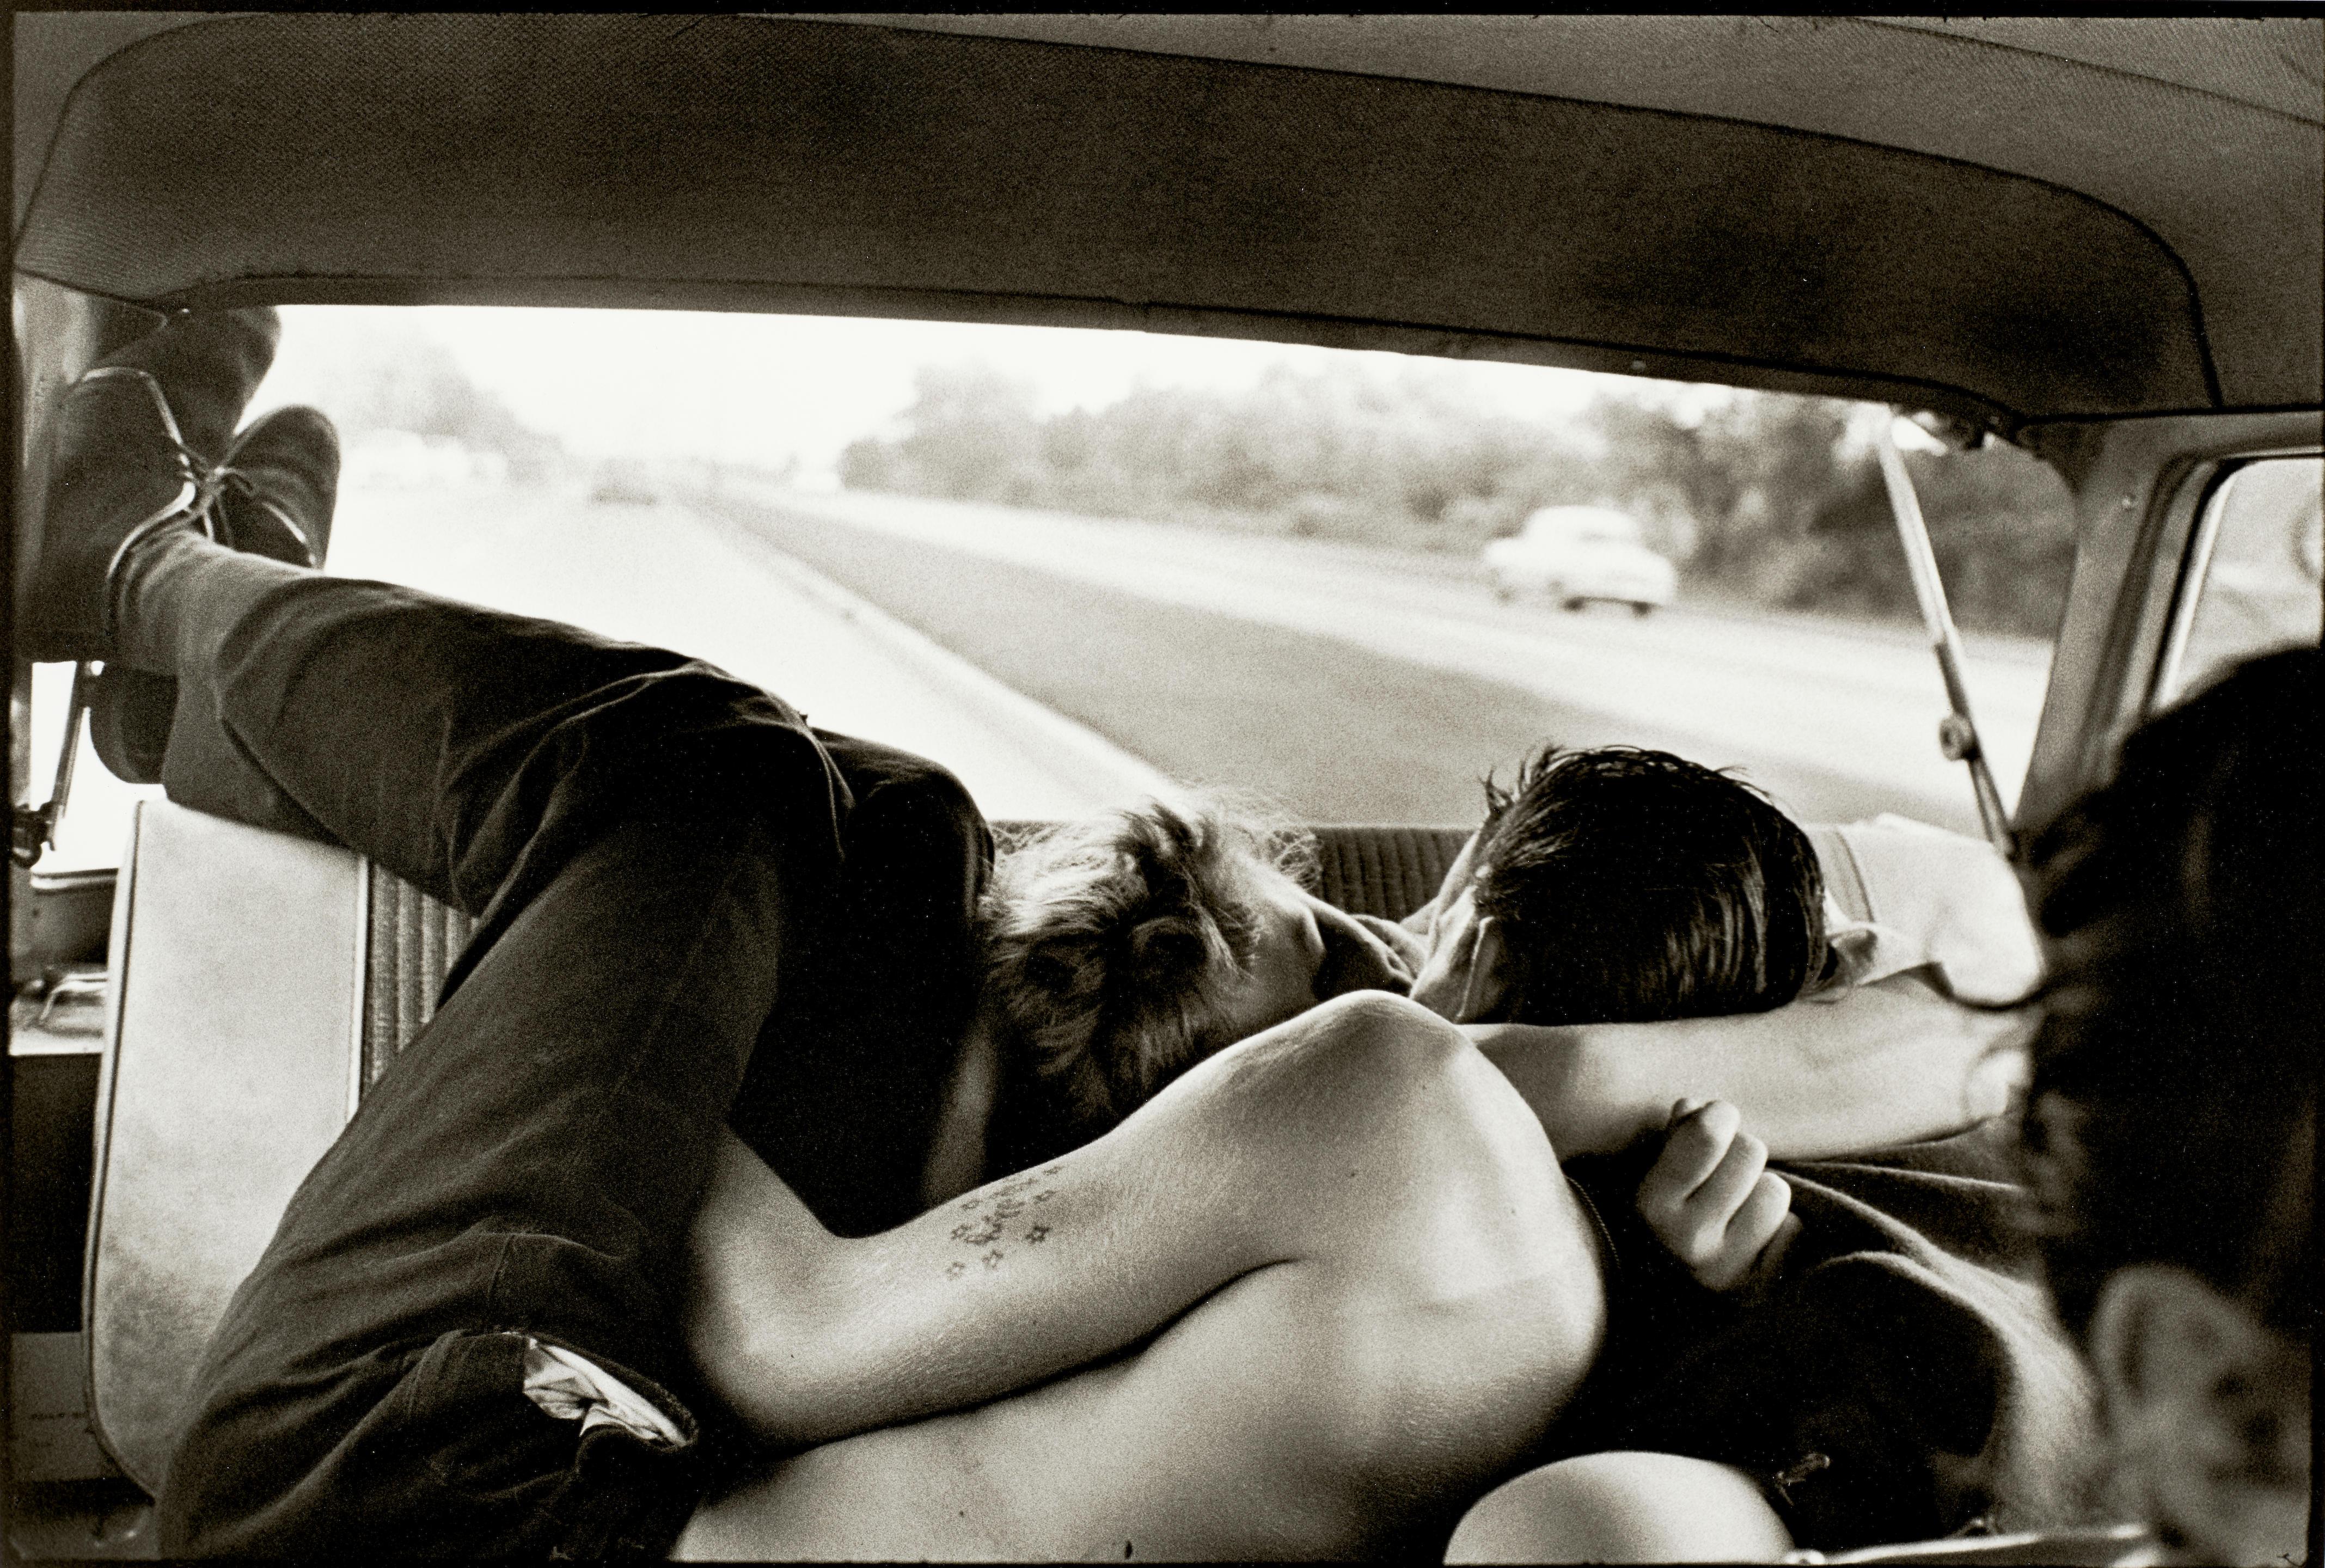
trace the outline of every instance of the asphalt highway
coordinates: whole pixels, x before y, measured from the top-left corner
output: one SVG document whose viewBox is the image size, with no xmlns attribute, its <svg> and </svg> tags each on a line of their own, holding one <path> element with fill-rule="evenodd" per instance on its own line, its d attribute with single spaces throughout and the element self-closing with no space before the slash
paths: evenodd
<svg viewBox="0 0 2325 1568">
<path fill-rule="evenodd" d="M 1941 756 L 1935 738 L 1945 700 L 1934 660 L 1919 629 L 1673 607 L 1640 620 L 1621 606 L 1593 606 L 1572 614 L 1539 601 L 1501 605 L 1465 562 L 1320 543 L 900 496 L 852 494 L 820 496 L 782 492 L 761 497 L 792 513 L 921 545 L 1011 562 L 1059 579 L 1063 603 L 1076 583 L 1297 632 L 1407 663 L 1522 689 L 1557 706 L 1570 744 L 1627 741 L 1658 745 L 1722 765 L 1737 763 L 1812 815 L 1859 815 L 1886 808 L 1974 832 L 1977 826 L 1964 769 Z M 2046 647 L 2024 640 L 1972 638 L 1967 654 L 1972 705 L 2006 800 L 2013 800 L 2031 752 L 2049 665 Z"/>
<path fill-rule="evenodd" d="M 693 653 L 779 691 L 826 727 L 872 736 L 946 761 L 995 817 L 1067 815 L 1160 787 L 1171 758 L 1159 722 L 1224 727 L 1247 701 L 1223 685 L 1282 685 L 1246 751 L 1291 746 L 1282 718 L 1352 697 L 1331 687 L 1337 647 L 1370 662 L 1353 698 L 1403 687 L 1402 755 L 1358 756 L 1318 741 L 1324 768 L 1359 775 L 1406 766 L 1433 747 L 1428 726 L 1508 693 L 1515 705 L 1486 731 L 1508 756 L 1546 733 L 1575 745 L 1625 741 L 1665 747 L 1719 765 L 1737 764 L 1806 816 L 1843 819 L 1890 809 L 1970 832 L 1977 828 L 1962 769 L 1940 756 L 1934 738 L 1943 697 L 1929 649 L 1915 631 L 1672 608 L 1642 620 L 1612 605 L 1569 614 L 1544 603 L 1498 604 L 1466 562 L 1335 545 L 886 496 L 755 492 L 753 501 L 885 548 L 851 590 L 727 518 L 676 503 L 595 502 L 583 490 L 441 487 L 352 490 L 342 497 L 330 567 Z M 1268 634 L 1255 670 L 1215 635 L 1206 687 L 1173 697 L 1171 710 L 1114 722 L 1043 704 L 912 626 L 911 595 L 888 591 L 903 577 L 968 557 L 1005 564 L 1040 589 L 1042 636 L 1018 672 L 1076 660 L 1079 617 L 1102 598 L 1170 608 L 1180 620 L 1134 636 L 1117 687 L 1181 661 L 1209 627 L 1236 624 Z M 2033 644 L 1976 641 L 1968 663 L 1973 701 L 2006 796 L 2013 796 L 2032 745 L 2048 661 Z M 116 781 L 84 750 L 72 812 L 49 868 L 113 864 L 134 790 Z M 1492 755 L 1450 765 L 1458 787 L 1397 796 L 1376 813 L 1450 820 L 1468 811 L 1468 783 Z M 42 669 L 33 775 L 44 799 L 67 672 Z"/>
</svg>

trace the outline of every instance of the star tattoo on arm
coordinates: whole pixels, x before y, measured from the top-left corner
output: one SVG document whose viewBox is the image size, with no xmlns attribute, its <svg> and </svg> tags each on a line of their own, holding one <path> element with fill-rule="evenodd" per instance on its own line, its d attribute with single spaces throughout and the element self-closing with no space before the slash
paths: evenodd
<svg viewBox="0 0 2325 1568">
<path fill-rule="evenodd" d="M 1024 1219 L 1030 1206 L 1046 1203 L 1059 1195 L 1058 1188 L 1042 1185 L 1044 1179 L 1060 1174 L 1064 1166 L 1061 1164 L 988 1188 L 959 1202 L 957 1211 L 968 1217 L 950 1228 L 949 1239 L 979 1253 L 976 1259 L 988 1271 L 997 1269 L 1006 1254 L 995 1244 L 1005 1239 L 1011 1225 Z M 1052 1223 L 1027 1222 L 1022 1237 L 1028 1244 L 1043 1245 L 1057 1230 Z M 969 1271 L 967 1259 L 949 1263 L 943 1271 L 948 1279 L 960 1279 Z"/>
</svg>

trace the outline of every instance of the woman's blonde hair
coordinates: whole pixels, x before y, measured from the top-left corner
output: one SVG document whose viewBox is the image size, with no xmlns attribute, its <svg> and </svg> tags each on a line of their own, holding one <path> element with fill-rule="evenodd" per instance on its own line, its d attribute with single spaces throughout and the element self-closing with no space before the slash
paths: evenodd
<svg viewBox="0 0 2325 1568">
<path fill-rule="evenodd" d="M 1246 803 L 1198 795 L 1123 809 L 1050 830 L 1004 853 L 980 908 L 987 1002 L 1013 1079 L 1008 1094 L 1031 1118 L 1052 1122 L 1071 1145 L 1106 1131 L 1196 1062 L 1224 1045 L 1222 1011 L 1233 983 L 1249 971 L 1256 946 L 1254 872 L 1273 868 L 1311 886 L 1316 849 L 1311 835 L 1276 822 Z"/>
</svg>

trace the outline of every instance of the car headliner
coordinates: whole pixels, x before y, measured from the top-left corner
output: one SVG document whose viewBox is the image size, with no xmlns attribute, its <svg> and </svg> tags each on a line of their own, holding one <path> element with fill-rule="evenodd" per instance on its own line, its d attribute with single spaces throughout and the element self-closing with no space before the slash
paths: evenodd
<svg viewBox="0 0 2325 1568">
<path fill-rule="evenodd" d="M 1995 425 L 2149 413 L 2314 407 L 2325 399 L 2325 116 L 2319 85 L 2325 23 L 2282 20 L 891 16 L 847 21 L 741 17 L 267 14 L 200 20 L 48 14 L 18 17 L 18 268 L 89 292 L 154 305 L 234 300 L 560 303 L 787 310 L 1147 328 L 1495 357 L 1882 398 L 1954 410 Z"/>
</svg>

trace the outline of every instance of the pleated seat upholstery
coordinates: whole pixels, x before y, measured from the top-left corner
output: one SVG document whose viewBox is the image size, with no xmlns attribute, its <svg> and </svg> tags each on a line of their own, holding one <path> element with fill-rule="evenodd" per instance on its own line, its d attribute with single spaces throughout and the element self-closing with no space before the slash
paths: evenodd
<svg viewBox="0 0 2325 1568">
<path fill-rule="evenodd" d="M 472 918 L 430 897 L 401 878 L 373 866 L 367 879 L 368 917 L 362 1050 L 364 1086 L 375 1082 L 398 1053 L 431 1019 L 445 976 L 467 943 L 475 923 Z"/>
<path fill-rule="evenodd" d="M 432 1016 L 443 979 L 474 929 L 471 918 L 442 905 L 393 875 L 373 868 L 367 878 L 369 910 L 362 1051 L 366 1087 Z M 1466 828 L 1385 824 L 1329 826 L 1317 829 L 1320 895 L 1349 911 L 1399 920 L 1434 894 L 1470 831 Z M 1002 845 L 1018 842 L 1044 824 L 1020 821 L 996 824 Z"/>
<path fill-rule="evenodd" d="M 1400 920 L 1434 895 L 1472 830 L 1468 828 L 1387 824 L 1326 827 L 1316 830 L 1319 851 L 1319 895 L 1342 909 Z"/>
</svg>

